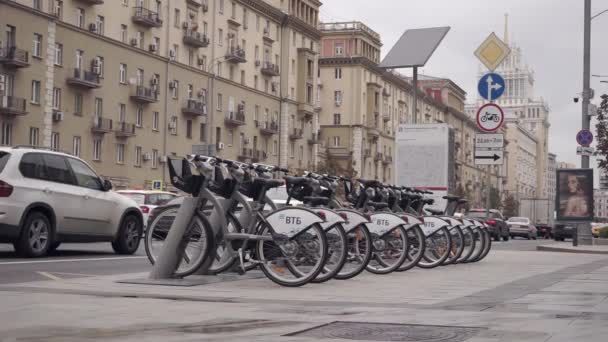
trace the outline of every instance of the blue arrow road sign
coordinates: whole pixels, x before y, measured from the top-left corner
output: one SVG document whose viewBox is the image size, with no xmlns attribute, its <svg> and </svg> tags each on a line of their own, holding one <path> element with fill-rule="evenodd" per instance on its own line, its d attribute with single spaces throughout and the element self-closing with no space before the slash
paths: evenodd
<svg viewBox="0 0 608 342">
<path fill-rule="evenodd" d="M 592 143 L 594 138 L 592 132 L 586 129 L 582 129 L 584 130 L 579 131 L 576 137 L 576 139 L 577 143 L 581 146 L 588 147 Z"/>
<path fill-rule="evenodd" d="M 485 99 L 489 101 L 495 100 L 502 96 L 505 90 L 505 81 L 501 75 L 494 73 L 490 73 L 485 75 L 479 80 L 478 87 L 479 94 Z"/>
</svg>

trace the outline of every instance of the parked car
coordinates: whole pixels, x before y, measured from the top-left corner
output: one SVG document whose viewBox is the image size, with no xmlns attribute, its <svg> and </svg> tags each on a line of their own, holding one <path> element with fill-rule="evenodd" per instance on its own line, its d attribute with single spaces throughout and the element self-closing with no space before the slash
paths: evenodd
<svg viewBox="0 0 608 342">
<path fill-rule="evenodd" d="M 508 241 L 510 237 L 509 228 L 504 219 L 500 211 L 493 209 L 489 209 L 489 216 L 487 209 L 470 209 L 464 216 L 485 221 L 489 226 L 489 230 L 495 241 L 500 241 L 501 237 L 504 241 Z"/>
<path fill-rule="evenodd" d="M 547 224 L 539 224 L 537 225 L 536 225 L 538 237 L 547 239 L 551 239 L 553 236 L 553 227 Z"/>
<path fill-rule="evenodd" d="M 529 218 L 525 217 L 511 217 L 506 221 L 509 228 L 510 236 L 512 238 L 516 236 L 526 237 L 528 240 L 532 239 L 536 240 L 538 235 L 537 233 L 537 229 L 532 223 Z"/>
<path fill-rule="evenodd" d="M 555 242 L 556 241 L 563 241 L 567 238 L 573 238 L 574 233 L 575 235 L 576 228 L 574 224 L 563 222 L 556 222 L 554 226 L 553 234 Z"/>
<path fill-rule="evenodd" d="M 166 204 L 177 197 L 178 195 L 168 192 L 145 190 L 120 190 L 116 192 L 130 198 L 134 200 L 138 205 L 143 215 L 144 228 L 147 226 L 148 218 L 150 214 L 156 207 L 161 206 Z"/>
<path fill-rule="evenodd" d="M 132 254 L 138 249 L 143 230 L 143 218 L 136 202 L 111 191 L 112 185 L 110 181 L 101 179 L 86 162 L 76 157 L 63 153 L 31 148 L 9 147 L 0 147 L 0 242 L 13 244 L 18 254 L 27 257 L 40 257 L 57 248 L 61 242 L 96 242 L 109 241 L 116 252 L 120 254 Z"/>
</svg>

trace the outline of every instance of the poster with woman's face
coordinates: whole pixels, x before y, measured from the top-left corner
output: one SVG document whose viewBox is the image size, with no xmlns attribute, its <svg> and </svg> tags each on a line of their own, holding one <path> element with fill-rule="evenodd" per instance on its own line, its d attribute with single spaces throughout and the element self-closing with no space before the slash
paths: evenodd
<svg viewBox="0 0 608 342">
<path fill-rule="evenodd" d="M 563 169 L 557 171 L 557 197 L 556 195 L 557 220 L 570 221 L 593 221 L 593 170 L 589 169 Z"/>
</svg>

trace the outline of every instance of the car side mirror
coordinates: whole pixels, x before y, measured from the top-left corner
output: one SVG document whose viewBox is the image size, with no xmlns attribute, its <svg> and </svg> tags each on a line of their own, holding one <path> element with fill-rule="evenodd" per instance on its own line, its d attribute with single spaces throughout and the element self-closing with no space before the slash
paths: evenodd
<svg viewBox="0 0 608 342">
<path fill-rule="evenodd" d="M 102 190 L 106 192 L 112 190 L 113 186 L 110 180 L 104 179 L 102 183 Z"/>
</svg>

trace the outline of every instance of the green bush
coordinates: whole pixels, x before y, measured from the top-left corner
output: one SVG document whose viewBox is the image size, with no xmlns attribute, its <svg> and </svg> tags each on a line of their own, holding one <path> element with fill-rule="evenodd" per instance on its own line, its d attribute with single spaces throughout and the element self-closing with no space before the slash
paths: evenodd
<svg viewBox="0 0 608 342">
<path fill-rule="evenodd" d="M 599 237 L 602 238 L 608 238 L 608 226 L 606 227 L 604 227 L 599 230 Z"/>
</svg>

